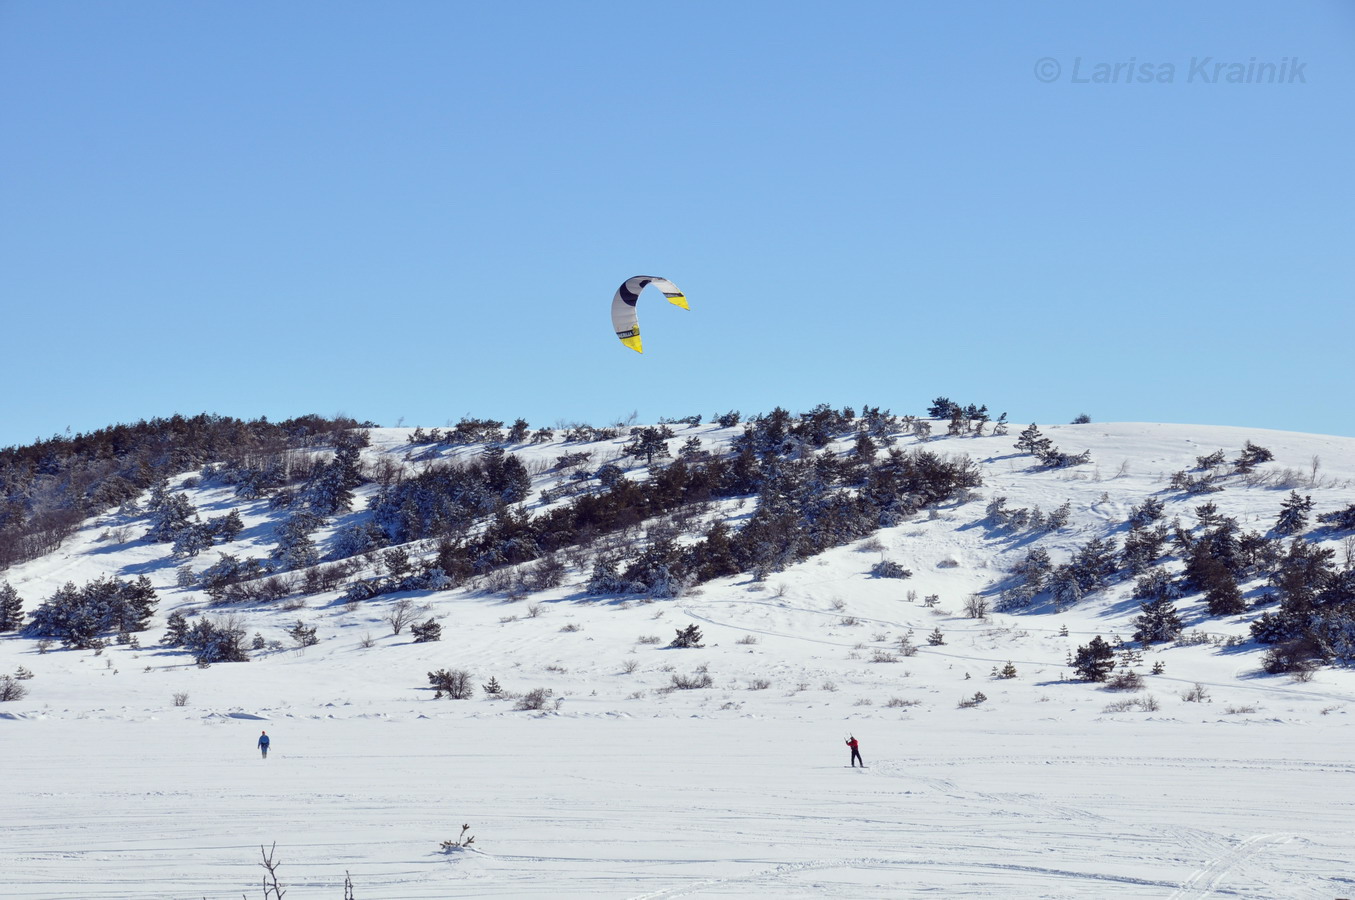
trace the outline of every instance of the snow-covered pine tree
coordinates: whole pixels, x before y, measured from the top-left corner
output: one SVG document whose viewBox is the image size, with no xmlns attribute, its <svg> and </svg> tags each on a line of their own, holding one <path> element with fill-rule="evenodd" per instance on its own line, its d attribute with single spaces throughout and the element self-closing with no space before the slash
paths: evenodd
<svg viewBox="0 0 1355 900">
<path fill-rule="evenodd" d="M 0 584 L 0 632 L 19 630 L 23 623 L 23 602 L 16 590 L 8 581 Z"/>
<path fill-rule="evenodd" d="M 1296 491 L 1291 491 L 1290 495 L 1281 503 L 1281 510 L 1273 530 L 1277 535 L 1292 535 L 1303 531 L 1308 522 L 1308 517 L 1313 507 L 1313 501 L 1310 495 L 1301 497 Z"/>
<path fill-rule="evenodd" d="M 179 533 L 191 524 L 196 511 L 184 493 L 166 491 L 155 497 L 155 501 L 151 506 L 150 525 L 145 535 L 146 539 L 158 543 L 174 541 Z"/>
<path fill-rule="evenodd" d="M 1183 624 L 1177 609 L 1169 596 L 1161 595 L 1141 604 L 1141 615 L 1135 619 L 1136 628 L 1134 639 L 1146 644 L 1158 641 L 1167 641 L 1175 639 L 1182 632 Z"/>
<path fill-rule="evenodd" d="M 1023 430 L 1018 437 L 1017 441 L 1014 445 L 1016 449 L 1038 456 L 1050 449 L 1052 445 L 1052 441 L 1042 435 L 1036 424 L 1032 423 L 1029 427 Z"/>
<path fill-rule="evenodd" d="M 204 550 L 212 548 L 215 531 L 210 524 L 194 521 L 189 523 L 179 530 L 175 536 L 171 554 L 177 558 L 194 557 Z"/>
<path fill-rule="evenodd" d="M 189 627 L 187 621 L 182 612 L 176 611 L 168 616 L 166 632 L 160 642 L 170 647 L 178 647 L 184 644 Z"/>
</svg>

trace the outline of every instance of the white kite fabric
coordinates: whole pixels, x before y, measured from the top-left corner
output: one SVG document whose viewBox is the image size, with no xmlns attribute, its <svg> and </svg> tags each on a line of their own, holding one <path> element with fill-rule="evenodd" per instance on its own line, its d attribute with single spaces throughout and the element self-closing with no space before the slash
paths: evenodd
<svg viewBox="0 0 1355 900">
<path fill-rule="evenodd" d="M 685 309 L 690 308 L 681 290 L 669 280 L 657 276 L 637 275 L 626 280 L 618 289 L 613 299 L 611 311 L 614 330 L 623 344 L 638 352 L 643 352 L 638 321 L 637 300 L 646 286 L 654 286 L 672 303 Z"/>
</svg>

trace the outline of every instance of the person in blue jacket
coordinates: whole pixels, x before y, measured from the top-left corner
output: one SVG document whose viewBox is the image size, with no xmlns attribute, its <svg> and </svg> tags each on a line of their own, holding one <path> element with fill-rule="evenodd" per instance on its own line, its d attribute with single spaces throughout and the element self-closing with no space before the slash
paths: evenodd
<svg viewBox="0 0 1355 900">
<path fill-rule="evenodd" d="M 267 758 L 270 740 L 265 730 L 258 740 L 257 744 L 261 752 L 263 758 Z"/>
</svg>

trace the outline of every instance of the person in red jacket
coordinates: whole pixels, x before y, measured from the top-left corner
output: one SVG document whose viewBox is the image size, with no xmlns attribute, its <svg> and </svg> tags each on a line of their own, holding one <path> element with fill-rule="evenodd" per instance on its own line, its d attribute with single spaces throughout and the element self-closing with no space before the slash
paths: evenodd
<svg viewBox="0 0 1355 900">
<path fill-rule="evenodd" d="M 851 748 L 851 766 L 855 767 L 857 763 L 861 763 L 861 766 L 864 767 L 864 763 L 859 752 L 859 747 L 858 742 L 853 736 L 849 736 L 849 739 L 844 743 Z"/>
</svg>

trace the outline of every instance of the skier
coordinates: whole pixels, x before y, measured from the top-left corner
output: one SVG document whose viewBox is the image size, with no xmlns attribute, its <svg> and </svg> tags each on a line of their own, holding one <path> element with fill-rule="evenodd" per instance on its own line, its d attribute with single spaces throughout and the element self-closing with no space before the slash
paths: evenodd
<svg viewBox="0 0 1355 900">
<path fill-rule="evenodd" d="M 864 763 L 859 752 L 858 746 L 858 742 L 853 736 L 849 736 L 849 739 L 844 743 L 851 748 L 851 767 L 855 767 L 858 761 L 864 769 Z"/>
<path fill-rule="evenodd" d="M 270 740 L 265 730 L 263 731 L 257 743 L 258 746 L 261 751 L 262 758 L 267 758 Z"/>
</svg>

